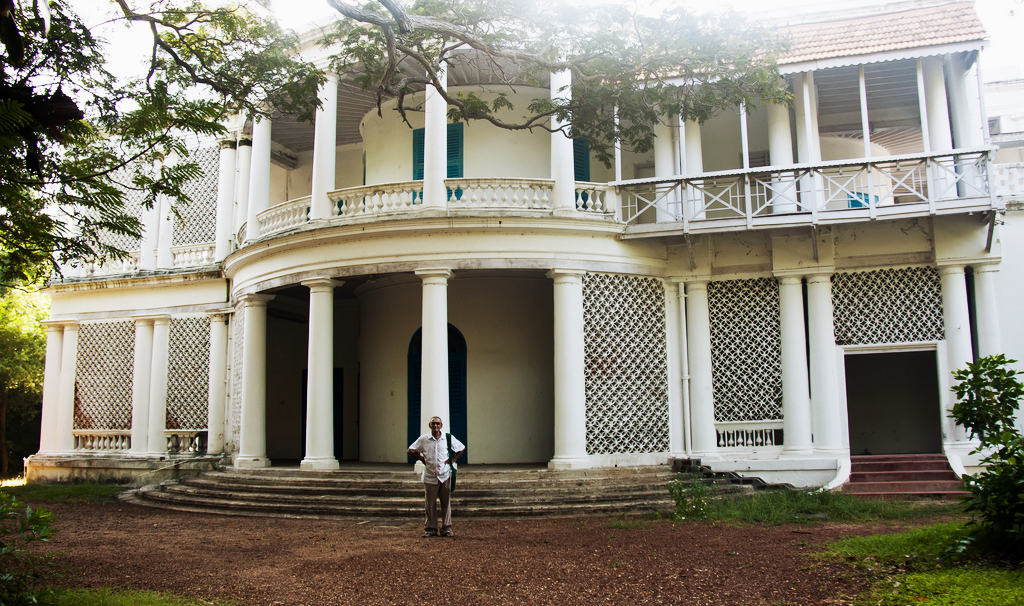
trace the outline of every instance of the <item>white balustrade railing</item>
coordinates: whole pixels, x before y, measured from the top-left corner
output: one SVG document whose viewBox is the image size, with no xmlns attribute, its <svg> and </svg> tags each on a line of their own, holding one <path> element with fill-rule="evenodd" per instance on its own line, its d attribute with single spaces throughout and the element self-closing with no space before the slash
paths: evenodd
<svg viewBox="0 0 1024 606">
<path fill-rule="evenodd" d="M 449 192 L 448 204 L 449 208 L 540 210 L 550 210 L 552 206 L 551 195 L 554 183 L 552 180 L 531 179 L 447 179 L 445 182 Z"/>
<path fill-rule="evenodd" d="M 311 200 L 310 196 L 301 198 L 276 205 L 260 213 L 257 217 L 260 236 L 285 230 L 305 224 L 308 220 Z"/>
<path fill-rule="evenodd" d="M 333 216 L 344 217 L 355 217 L 381 215 L 421 208 L 423 203 L 423 181 L 404 182 L 354 187 L 327 193 L 332 203 Z"/>
<path fill-rule="evenodd" d="M 173 265 L 175 269 L 207 265 L 215 263 L 215 256 L 214 258 L 215 247 L 213 243 L 204 243 L 172 247 L 171 251 L 173 259 Z"/>
<path fill-rule="evenodd" d="M 613 188 L 605 184 L 581 182 L 576 182 L 575 187 L 575 195 L 576 209 L 581 212 L 601 214 L 607 214 L 612 213 L 616 210 L 611 202 Z"/>
<path fill-rule="evenodd" d="M 716 423 L 717 441 L 718 448 L 730 448 L 748 450 L 783 446 L 783 437 L 782 433 L 783 421 L 763 421 Z"/>
<path fill-rule="evenodd" d="M 88 452 L 119 452 L 131 450 L 131 432 L 114 430 L 74 430 L 73 434 L 74 450 Z"/>
<path fill-rule="evenodd" d="M 126 258 L 120 259 L 110 258 L 103 260 L 92 259 L 84 262 L 82 268 L 82 277 L 96 277 L 120 274 L 132 273 L 138 270 L 140 253 L 137 251 L 130 252 Z"/>
<path fill-rule="evenodd" d="M 777 215 L 804 213 L 814 222 L 822 212 L 858 210 L 869 217 L 909 205 L 917 205 L 933 213 L 939 204 L 990 204 L 992 195 L 988 177 L 989 150 L 985 149 L 831 162 L 778 168 L 765 167 L 708 173 L 692 177 L 669 179 L 650 179 L 621 182 L 624 220 L 628 223 L 679 221 L 687 227 L 692 223 L 725 219 L 745 221 L 749 229 L 755 221 Z"/>
<path fill-rule="evenodd" d="M 207 440 L 208 432 L 205 430 L 165 430 L 166 446 L 166 452 L 173 454 L 178 454 L 182 453 L 191 454 L 198 454 L 205 453 L 207 449 Z"/>
<path fill-rule="evenodd" d="M 994 172 L 993 181 L 996 194 L 1003 199 L 1010 200 L 1024 201 L 1024 163 L 993 164 Z"/>
</svg>

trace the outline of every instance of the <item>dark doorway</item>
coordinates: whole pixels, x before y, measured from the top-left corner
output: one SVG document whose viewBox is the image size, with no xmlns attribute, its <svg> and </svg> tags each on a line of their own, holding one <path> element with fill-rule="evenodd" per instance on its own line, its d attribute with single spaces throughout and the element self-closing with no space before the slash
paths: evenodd
<svg viewBox="0 0 1024 606">
<path fill-rule="evenodd" d="M 468 446 L 460 459 L 460 463 L 467 463 L 469 459 L 467 431 L 467 349 L 466 342 L 461 332 L 452 325 L 448 324 L 449 413 L 451 418 L 444 420 L 446 425 L 445 431 L 452 434 Z M 421 434 L 421 385 L 422 363 L 422 329 L 418 329 L 411 339 L 408 352 L 408 444 L 414 442 Z"/>
<path fill-rule="evenodd" d="M 936 353 L 932 351 L 868 354 L 846 354 L 845 364 L 851 455 L 941 453 L 942 436 Z"/>
<path fill-rule="evenodd" d="M 333 414 L 334 456 L 339 461 L 343 461 L 344 411 L 344 368 L 333 368 Z M 302 451 L 304 457 L 306 444 L 307 400 L 308 376 L 308 369 L 302 369 L 302 378 L 301 408 L 302 412 Z"/>
</svg>

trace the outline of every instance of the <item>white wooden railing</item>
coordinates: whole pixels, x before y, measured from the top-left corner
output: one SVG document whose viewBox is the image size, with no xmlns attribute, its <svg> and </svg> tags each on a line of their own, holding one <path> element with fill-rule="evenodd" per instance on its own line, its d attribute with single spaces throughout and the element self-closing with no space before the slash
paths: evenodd
<svg viewBox="0 0 1024 606">
<path fill-rule="evenodd" d="M 98 277 L 110 275 L 131 273 L 137 271 L 140 257 L 140 253 L 137 251 L 129 253 L 129 256 L 123 259 L 117 259 L 109 258 L 101 261 L 94 259 L 84 262 L 81 271 L 82 277 Z"/>
<path fill-rule="evenodd" d="M 173 454 L 196 454 L 205 453 L 207 449 L 207 440 L 208 432 L 205 430 L 165 430 L 166 446 L 166 452 Z"/>
<path fill-rule="evenodd" d="M 756 450 L 779 447 L 783 446 L 782 433 L 783 421 L 720 422 L 716 423 L 717 443 L 718 448 L 723 449 Z"/>
<path fill-rule="evenodd" d="M 202 244 L 195 244 L 172 247 L 171 251 L 173 259 L 173 267 L 177 269 L 207 265 L 215 263 L 214 257 L 215 247 L 213 243 L 206 243 Z"/>
<path fill-rule="evenodd" d="M 629 224 L 664 222 L 680 222 L 685 232 L 692 227 L 721 228 L 730 224 L 751 229 L 758 223 L 779 223 L 779 215 L 803 214 L 801 221 L 815 223 L 823 219 L 846 220 L 912 212 L 935 213 L 944 210 L 959 210 L 993 205 L 994 198 L 989 179 L 989 149 L 831 162 L 783 167 L 767 167 L 707 173 L 693 177 L 620 181 L 624 221 Z"/>
<path fill-rule="evenodd" d="M 74 430 L 73 435 L 74 450 L 86 452 L 124 452 L 131 449 L 131 432 L 122 430 Z"/>
</svg>

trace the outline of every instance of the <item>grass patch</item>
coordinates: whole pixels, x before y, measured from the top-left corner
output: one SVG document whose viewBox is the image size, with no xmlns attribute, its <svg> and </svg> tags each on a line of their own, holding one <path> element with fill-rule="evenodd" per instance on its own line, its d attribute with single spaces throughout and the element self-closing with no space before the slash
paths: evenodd
<svg viewBox="0 0 1024 606">
<path fill-rule="evenodd" d="M 859 562 L 876 562 L 883 565 L 904 564 L 908 559 L 950 563 L 959 557 L 960 553 L 959 547 L 968 535 L 968 531 L 964 524 L 959 522 L 940 522 L 926 527 L 888 535 L 876 535 L 865 537 L 851 537 L 829 545 L 826 554 Z"/>
<path fill-rule="evenodd" d="M 238 602 L 219 600 L 208 600 L 182 597 L 163 593 L 144 591 L 114 591 L 110 589 L 86 589 L 63 591 L 49 595 L 40 600 L 41 606 L 233 606 Z"/>
<path fill-rule="evenodd" d="M 22 502 L 29 503 L 43 502 L 58 503 L 86 503 L 107 502 L 112 500 L 119 494 L 131 487 L 124 485 L 97 483 L 70 483 L 68 484 L 28 484 L 21 486 L 4 487 L 1 491 L 13 496 Z"/>
<path fill-rule="evenodd" d="M 652 520 L 648 517 L 628 517 L 625 516 L 608 521 L 607 528 L 625 530 L 647 528 L 650 524 Z"/>
<path fill-rule="evenodd" d="M 1024 574 L 1018 571 L 970 567 L 965 569 L 945 569 L 917 572 L 892 577 L 876 586 L 872 592 L 860 597 L 856 603 L 861 606 L 905 606 L 909 604 L 926 604 L 930 606 L 1006 606 L 1024 604 Z"/>
<path fill-rule="evenodd" d="M 758 491 L 752 494 L 714 499 L 710 501 L 704 519 L 776 525 L 797 522 L 809 523 L 823 521 L 861 522 L 883 520 L 905 520 L 963 513 L 963 505 L 956 501 L 927 501 L 869 500 L 838 492 L 789 490 Z"/>
</svg>

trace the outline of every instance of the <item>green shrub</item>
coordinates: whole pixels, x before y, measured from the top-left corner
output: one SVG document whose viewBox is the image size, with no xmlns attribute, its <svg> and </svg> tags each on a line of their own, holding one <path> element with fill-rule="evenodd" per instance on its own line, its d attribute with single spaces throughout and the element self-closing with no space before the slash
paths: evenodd
<svg viewBox="0 0 1024 606">
<path fill-rule="evenodd" d="M 711 503 L 716 491 L 715 486 L 704 482 L 684 479 L 676 479 L 669 482 L 669 493 L 675 504 L 674 518 L 681 520 L 691 518 L 703 518 L 707 516 L 711 508 Z"/>
<path fill-rule="evenodd" d="M 994 548 L 1011 553 L 1024 554 L 1024 438 L 1015 425 L 1015 414 L 1024 395 L 1024 385 L 1017 377 L 1018 372 L 1008 366 L 1015 362 L 1002 355 L 984 357 L 953 374 L 958 383 L 953 387 L 958 400 L 949 415 L 982 442 L 977 452 L 988 452 L 982 462 L 988 467 L 984 473 L 964 477 L 965 486 L 970 492 L 966 510 L 974 515 L 977 528 L 976 537 Z"/>
<path fill-rule="evenodd" d="M 28 549 L 28 545 L 37 541 L 47 541 L 53 532 L 51 528 L 51 515 L 47 510 L 24 507 L 12 497 L 4 493 L 0 493 L 0 604 L 7 606 L 35 603 L 34 587 L 37 582 L 52 570 L 52 560 L 33 553 Z"/>
</svg>

